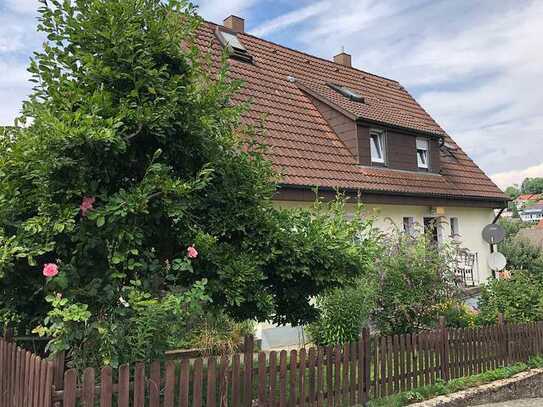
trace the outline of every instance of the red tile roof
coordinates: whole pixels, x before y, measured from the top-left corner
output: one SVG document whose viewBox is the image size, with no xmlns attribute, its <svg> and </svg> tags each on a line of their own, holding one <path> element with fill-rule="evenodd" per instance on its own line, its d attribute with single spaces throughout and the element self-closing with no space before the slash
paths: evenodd
<svg viewBox="0 0 543 407">
<path fill-rule="evenodd" d="M 518 202 L 521 201 L 530 201 L 537 200 L 539 199 L 541 195 L 539 194 L 524 194 L 520 195 L 514 200 Z"/>
<path fill-rule="evenodd" d="M 254 59 L 254 65 L 230 58 L 230 70 L 232 77 L 244 80 L 244 86 L 234 101 L 251 100 L 251 108 L 245 118 L 245 122 L 257 124 L 264 114 L 266 131 L 265 142 L 269 147 L 268 157 L 282 176 L 282 183 L 291 186 L 314 186 L 351 189 L 375 192 L 492 200 L 507 200 L 506 196 L 461 149 L 398 82 L 319 58 L 272 43 L 245 33 L 239 33 L 238 37 Z M 440 174 L 401 171 L 384 168 L 360 166 L 344 144 L 340 140 L 301 88 L 305 87 L 318 92 L 354 116 L 387 124 L 444 136 L 447 143 L 452 147 L 454 156 L 442 156 Z M 217 26 L 212 23 L 203 23 L 198 34 L 198 45 L 212 54 L 215 68 L 219 64 L 222 48 L 214 32 Z M 328 87 L 326 83 L 335 83 L 347 86 L 363 96 L 367 104 L 354 103 Z M 289 76 L 296 78 L 296 82 L 289 81 Z"/>
</svg>

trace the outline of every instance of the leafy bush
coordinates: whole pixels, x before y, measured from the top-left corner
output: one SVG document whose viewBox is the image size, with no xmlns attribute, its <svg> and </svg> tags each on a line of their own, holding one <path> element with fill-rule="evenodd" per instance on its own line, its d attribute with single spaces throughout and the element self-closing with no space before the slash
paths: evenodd
<svg viewBox="0 0 543 407">
<path fill-rule="evenodd" d="M 447 327 L 454 328 L 464 328 L 476 326 L 477 314 L 468 305 L 457 301 L 448 301 L 439 305 L 439 316 L 445 317 L 445 323 Z"/>
<path fill-rule="evenodd" d="M 373 319 L 377 324 L 380 331 L 386 334 L 396 334 L 412 332 L 435 325 L 439 316 L 439 305 L 455 297 L 457 290 L 454 280 L 454 260 L 455 252 L 454 247 L 445 245 L 437 246 L 431 242 L 431 237 L 423 234 L 416 237 L 412 237 L 400 232 L 396 232 L 391 235 L 384 245 L 384 252 L 375 264 L 378 274 L 377 306 L 373 314 Z"/>
<path fill-rule="evenodd" d="M 515 272 L 510 279 L 498 279 L 490 280 L 482 289 L 479 304 L 480 313 L 478 319 L 481 323 L 488 324 L 495 323 L 499 313 L 502 313 L 507 321 L 520 323 L 525 322 L 543 320 L 543 297 L 541 293 L 543 289 L 542 285 L 538 280 L 528 273 L 524 272 Z"/>
<path fill-rule="evenodd" d="M 369 278 L 365 278 L 358 281 L 353 285 L 342 288 L 337 288 L 324 295 L 320 296 L 316 299 L 317 305 L 320 312 L 319 317 L 315 322 L 308 325 L 307 330 L 313 342 L 320 346 L 329 346 L 358 340 L 362 328 L 367 325 L 370 314 L 374 308 L 376 291 L 375 281 Z"/>
<path fill-rule="evenodd" d="M 107 313 L 93 317 L 87 304 L 74 303 L 59 295 L 47 297 L 47 301 L 51 303 L 52 309 L 45 318 L 44 325 L 34 329 L 39 334 L 53 337 L 48 346 L 53 352 L 68 351 L 68 358 L 71 365 L 80 369 L 89 366 L 100 366 L 109 365 L 116 367 L 123 363 L 146 360 L 162 359 L 166 350 L 183 346 L 188 344 L 191 324 L 203 316 L 203 307 L 210 299 L 205 293 L 205 281 L 202 281 L 189 290 L 176 293 L 172 292 L 159 299 L 154 298 L 137 287 L 126 288 L 126 300 L 121 296 L 115 307 L 111 307 Z"/>
<path fill-rule="evenodd" d="M 543 281 L 543 250 L 520 236 L 517 236 L 510 238 L 499 244 L 499 251 L 507 258 L 507 268 L 512 271 L 523 270 L 530 273 Z"/>
<path fill-rule="evenodd" d="M 219 312 L 214 314 L 206 313 L 201 320 L 195 322 L 195 326 L 190 335 L 189 342 L 190 346 L 194 348 L 202 349 L 205 355 L 230 355 L 238 351 L 243 344 L 245 336 L 254 334 L 255 330 L 255 323 L 249 320 L 240 322 L 237 322 L 223 313 Z"/>
</svg>

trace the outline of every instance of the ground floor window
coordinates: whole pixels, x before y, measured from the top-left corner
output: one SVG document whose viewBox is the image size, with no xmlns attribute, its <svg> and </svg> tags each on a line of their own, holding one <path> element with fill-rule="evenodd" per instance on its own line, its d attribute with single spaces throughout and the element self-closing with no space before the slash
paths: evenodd
<svg viewBox="0 0 543 407">
<path fill-rule="evenodd" d="M 424 217 L 423 221 L 424 225 L 424 233 L 430 236 L 431 243 L 435 244 L 439 244 L 438 219 L 434 217 Z"/>
</svg>

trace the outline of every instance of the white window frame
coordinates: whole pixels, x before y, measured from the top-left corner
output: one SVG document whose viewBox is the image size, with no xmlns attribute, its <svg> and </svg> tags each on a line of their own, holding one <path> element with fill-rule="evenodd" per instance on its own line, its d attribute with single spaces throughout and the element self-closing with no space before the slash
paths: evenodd
<svg viewBox="0 0 543 407">
<path fill-rule="evenodd" d="M 416 138 L 416 146 L 417 162 L 418 168 L 423 169 L 429 169 L 429 140 L 425 138 Z M 422 158 L 424 155 L 425 161 Z"/>
<path fill-rule="evenodd" d="M 386 164 L 387 155 L 386 152 L 386 145 L 385 132 L 381 130 L 371 129 L 370 132 L 370 150 L 371 162 L 374 163 Z M 378 157 L 377 155 L 379 148 L 381 152 L 381 157 Z M 376 139 L 378 144 L 375 143 Z"/>
</svg>

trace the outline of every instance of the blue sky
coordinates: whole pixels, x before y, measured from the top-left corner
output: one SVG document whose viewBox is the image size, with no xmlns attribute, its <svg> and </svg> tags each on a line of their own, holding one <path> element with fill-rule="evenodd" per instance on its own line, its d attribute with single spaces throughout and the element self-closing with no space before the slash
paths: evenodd
<svg viewBox="0 0 543 407">
<path fill-rule="evenodd" d="M 247 31 L 267 39 L 329 59 L 342 48 L 352 54 L 355 67 L 400 81 L 481 167 L 502 187 L 518 181 L 527 176 L 543 176 L 543 23 L 543 1 L 537 0 L 308 0 L 198 0 L 201 16 L 212 21 L 219 22 L 232 13 L 245 18 Z M 35 32 L 37 0 L 0 0 L 0 124 L 10 124 L 16 116 L 22 101 L 30 90 L 26 68 L 31 53 L 41 46 L 42 36 Z"/>
</svg>

